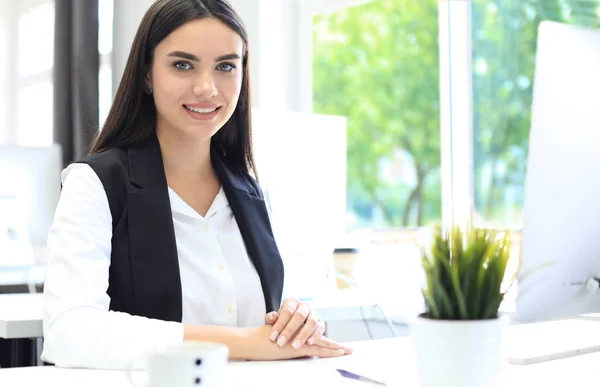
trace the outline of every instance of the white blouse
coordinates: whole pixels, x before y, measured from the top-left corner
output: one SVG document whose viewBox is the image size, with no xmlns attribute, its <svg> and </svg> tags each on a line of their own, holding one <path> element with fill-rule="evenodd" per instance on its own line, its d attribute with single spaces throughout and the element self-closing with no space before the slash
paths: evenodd
<svg viewBox="0 0 600 387">
<path fill-rule="evenodd" d="M 216 325 L 246 327 L 263 325 L 266 307 L 259 277 L 252 262 L 249 258 L 237 224 L 222 187 L 205 216 L 201 216 L 169 188 L 169 192 L 181 277 L 183 304 L 183 323 L 156 320 L 109 310 L 110 299 L 107 293 L 111 251 L 112 219 L 106 194 L 101 181 L 88 164 L 71 164 L 61 174 L 63 188 L 48 239 L 50 254 L 44 288 L 44 345 L 42 359 L 58 366 L 100 368 L 124 368 L 131 361 L 156 348 L 183 341 L 183 325 Z"/>
</svg>

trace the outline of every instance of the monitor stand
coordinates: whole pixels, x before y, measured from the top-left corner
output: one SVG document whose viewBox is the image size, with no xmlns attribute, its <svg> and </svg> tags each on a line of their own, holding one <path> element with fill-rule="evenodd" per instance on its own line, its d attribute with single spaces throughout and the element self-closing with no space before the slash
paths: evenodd
<svg viewBox="0 0 600 387">
<path fill-rule="evenodd" d="M 505 327 L 503 334 L 503 358 L 507 360 L 509 364 L 525 365 L 566 358 L 600 351 L 600 315 L 581 315 L 583 316 L 560 320 L 530 323 L 514 323 Z"/>
</svg>

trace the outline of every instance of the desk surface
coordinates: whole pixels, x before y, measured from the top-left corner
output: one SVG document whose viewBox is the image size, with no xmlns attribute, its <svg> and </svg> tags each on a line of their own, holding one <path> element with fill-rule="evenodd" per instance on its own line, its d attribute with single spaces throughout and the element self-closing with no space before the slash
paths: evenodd
<svg viewBox="0 0 600 387">
<path fill-rule="evenodd" d="M 388 386 L 418 387 L 415 359 L 412 338 L 402 338 L 368 341 L 350 344 L 355 350 L 354 355 L 333 359 L 309 359 L 273 362 L 230 362 L 223 387 L 256 387 L 280 383 L 287 386 L 306 385 L 333 386 L 369 386 L 364 383 L 342 378 L 335 372 L 335 368 L 343 368 L 388 383 Z M 597 379 L 597 366 L 600 362 L 600 354 L 589 354 L 550 362 L 524 366 L 513 366 L 503 363 L 498 387 L 536 386 L 550 383 L 563 386 L 580 385 Z M 123 387 L 130 386 L 123 371 L 68 369 L 52 367 L 30 367 L 22 368 L 0 369 L 0 385 L 4 387 L 18 386 L 23 387 L 47 385 L 59 385 L 63 387 Z"/>
<path fill-rule="evenodd" d="M 0 297 L 0 338 L 18 338 L 41 337 L 43 333 L 42 317 L 43 319 L 42 298 L 42 294 L 2 294 Z"/>
</svg>

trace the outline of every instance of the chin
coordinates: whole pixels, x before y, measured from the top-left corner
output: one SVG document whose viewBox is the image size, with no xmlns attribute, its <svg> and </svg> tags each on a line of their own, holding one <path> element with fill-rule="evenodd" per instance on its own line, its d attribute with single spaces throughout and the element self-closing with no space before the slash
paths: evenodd
<svg viewBox="0 0 600 387">
<path fill-rule="evenodd" d="M 196 125 L 188 126 L 184 131 L 187 136 L 196 139 L 209 139 L 217 132 L 220 127 L 215 124 L 208 125 Z"/>
<path fill-rule="evenodd" d="M 203 140 L 210 139 L 216 132 L 216 130 L 197 130 L 191 129 L 187 131 L 186 132 L 186 136 L 190 138 L 192 140 Z"/>
</svg>

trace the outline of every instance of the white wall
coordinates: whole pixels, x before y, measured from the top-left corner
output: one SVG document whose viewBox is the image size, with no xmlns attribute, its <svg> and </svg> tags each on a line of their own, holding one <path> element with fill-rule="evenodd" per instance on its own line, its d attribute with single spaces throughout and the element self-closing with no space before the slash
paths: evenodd
<svg viewBox="0 0 600 387">
<path fill-rule="evenodd" d="M 247 27 L 251 46 L 251 76 L 253 88 L 253 106 L 304 111 L 311 111 L 312 90 L 311 73 L 312 58 L 310 50 L 312 21 L 310 14 L 297 1 L 269 0 L 230 0 L 244 21 Z M 117 89 L 135 33 L 144 14 L 154 0 L 120 0 L 115 2 L 114 30 L 113 45 L 113 90 Z"/>
</svg>

